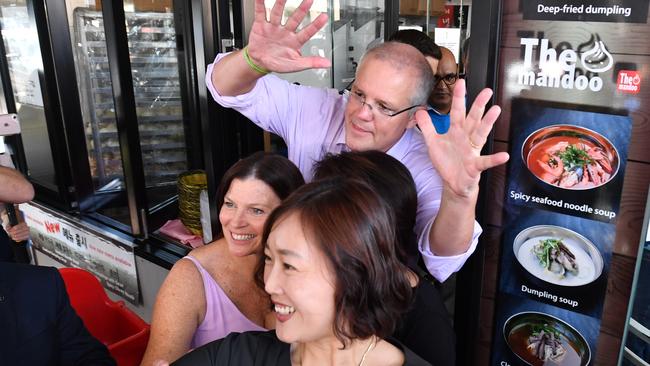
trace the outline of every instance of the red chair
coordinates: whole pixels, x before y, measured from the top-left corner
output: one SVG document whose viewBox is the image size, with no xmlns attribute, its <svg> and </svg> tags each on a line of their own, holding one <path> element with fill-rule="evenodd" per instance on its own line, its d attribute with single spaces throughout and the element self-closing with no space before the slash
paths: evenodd
<svg viewBox="0 0 650 366">
<path fill-rule="evenodd" d="M 85 270 L 77 268 L 61 268 L 59 271 L 63 278 L 72 306 L 80 317 L 91 334 L 106 345 L 109 351 L 119 366 L 135 366 L 139 365 L 144 354 L 149 336 L 150 326 L 124 305 L 123 301 L 114 302 L 108 297 L 98 279 L 93 275 Z"/>
</svg>

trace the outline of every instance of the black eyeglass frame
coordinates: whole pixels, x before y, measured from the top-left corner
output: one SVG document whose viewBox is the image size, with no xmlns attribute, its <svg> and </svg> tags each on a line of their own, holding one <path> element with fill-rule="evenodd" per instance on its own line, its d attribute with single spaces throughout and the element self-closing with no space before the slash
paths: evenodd
<svg viewBox="0 0 650 366">
<path fill-rule="evenodd" d="M 365 97 L 360 97 L 351 91 L 351 88 L 353 84 L 354 79 L 346 88 L 338 93 L 342 95 L 346 93 L 353 98 L 357 98 L 362 99 L 361 104 L 362 106 L 367 105 L 372 112 L 373 106 L 365 102 Z M 388 117 L 393 117 L 410 110 L 417 107 L 421 107 L 423 105 L 413 105 L 404 109 L 388 114 L 384 113 L 378 110 L 381 115 Z"/>
<path fill-rule="evenodd" d="M 434 75 L 434 88 L 441 81 L 443 81 L 447 86 L 451 86 L 455 84 L 461 77 L 458 73 L 449 73 L 441 77 L 437 76 L 439 75 Z M 453 75 L 454 76 L 454 80 L 453 82 L 449 82 L 445 79 Z"/>
</svg>

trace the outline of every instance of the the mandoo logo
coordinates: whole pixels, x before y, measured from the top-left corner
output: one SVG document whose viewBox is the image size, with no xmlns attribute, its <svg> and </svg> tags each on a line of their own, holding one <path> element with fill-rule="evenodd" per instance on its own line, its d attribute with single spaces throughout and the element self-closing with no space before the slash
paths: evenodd
<svg viewBox="0 0 650 366">
<path fill-rule="evenodd" d="M 613 67 L 613 59 L 601 39 L 597 36 L 592 48 L 584 52 L 578 57 L 578 53 L 571 49 L 562 50 L 559 54 L 556 49 L 549 47 L 549 39 L 527 38 L 521 38 L 520 44 L 524 46 L 524 63 L 523 68 L 518 75 L 518 84 L 522 85 L 553 88 L 584 90 L 588 89 L 594 92 L 600 91 L 603 86 L 603 79 L 595 74 L 605 72 Z M 576 67 L 578 59 L 589 75 L 576 75 Z M 539 47 L 539 58 L 537 67 L 539 71 L 535 72 L 536 66 L 533 61 L 535 47 Z"/>
</svg>

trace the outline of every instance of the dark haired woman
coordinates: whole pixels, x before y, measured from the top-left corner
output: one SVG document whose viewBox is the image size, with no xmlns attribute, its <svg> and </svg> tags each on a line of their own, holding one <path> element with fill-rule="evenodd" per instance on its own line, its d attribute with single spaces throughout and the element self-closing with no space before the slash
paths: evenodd
<svg viewBox="0 0 650 366">
<path fill-rule="evenodd" d="M 343 177 L 358 179 L 367 183 L 393 210 L 396 220 L 397 252 L 403 262 L 413 269 L 410 273 L 410 280 L 415 292 L 413 303 L 400 322 L 397 331 L 392 335 L 414 352 L 427 361 L 436 366 L 455 366 L 455 333 L 448 313 L 435 286 L 421 275 L 427 273 L 418 267 L 419 253 L 413 228 L 415 224 L 417 205 L 417 194 L 414 181 L 408 169 L 396 159 L 380 151 L 365 151 L 363 152 L 346 152 L 336 155 L 330 155 L 316 164 L 314 172 L 315 179 Z"/>
<path fill-rule="evenodd" d="M 262 240 L 264 244 L 264 261 L 258 272 L 263 272 L 265 290 L 270 295 L 276 319 L 276 331 L 234 333 L 221 340 L 210 343 L 182 357 L 174 365 L 290 365 L 294 366 L 327 365 L 430 365 L 391 337 L 403 312 L 410 304 L 412 292 L 405 266 L 401 263 L 395 250 L 395 223 L 392 211 L 365 183 L 356 180 L 332 179 L 308 184 L 297 190 L 273 212 L 266 223 Z"/>
<path fill-rule="evenodd" d="M 270 301 L 267 294 L 256 285 L 254 278 L 255 268 L 262 249 L 260 240 L 265 221 L 274 208 L 293 191 L 304 183 L 303 177 L 295 165 L 282 156 L 259 152 L 241 160 L 232 166 L 223 177 L 218 190 L 217 203 L 220 208 L 219 218 L 222 230 L 219 239 L 205 246 L 195 249 L 173 266 L 158 294 L 154 308 L 149 343 L 141 364 L 149 366 L 156 360 L 174 361 L 188 351 L 233 332 L 272 329 L 276 320 L 270 310 Z"/>
</svg>

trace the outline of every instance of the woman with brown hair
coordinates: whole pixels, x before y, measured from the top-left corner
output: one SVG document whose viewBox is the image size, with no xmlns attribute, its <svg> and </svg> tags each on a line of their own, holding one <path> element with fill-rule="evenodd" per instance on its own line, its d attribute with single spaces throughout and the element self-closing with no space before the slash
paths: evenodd
<svg viewBox="0 0 650 366">
<path fill-rule="evenodd" d="M 262 241 L 264 245 L 264 261 L 260 263 L 258 274 L 263 273 L 265 291 L 270 295 L 276 322 L 276 331 L 235 333 L 197 349 L 178 360 L 174 365 L 331 365 L 335 364 L 356 365 L 428 365 L 428 363 L 390 337 L 411 301 L 412 291 L 406 268 L 399 260 L 396 251 L 393 211 L 366 183 L 347 179 L 328 179 L 305 185 L 296 191 L 273 212 L 265 225 Z"/>
<path fill-rule="evenodd" d="M 363 152 L 346 152 L 336 155 L 329 155 L 315 165 L 314 175 L 316 180 L 335 177 L 345 177 L 365 181 L 392 209 L 396 218 L 397 252 L 401 261 L 409 266 L 409 278 L 415 293 L 413 302 L 399 323 L 399 326 L 393 336 L 419 356 L 436 366 L 455 366 L 455 335 L 450 316 L 445 307 L 438 291 L 431 281 L 431 277 L 426 271 L 424 265 L 418 265 L 420 255 L 414 230 L 417 206 L 417 194 L 414 182 L 408 169 L 396 159 L 385 153 L 378 151 L 365 151 Z"/>
<path fill-rule="evenodd" d="M 149 343 L 141 364 L 149 366 L 156 360 L 174 361 L 190 350 L 234 332 L 271 329 L 276 321 L 271 313 L 268 295 L 255 284 L 254 273 L 262 248 L 260 241 L 264 224 L 272 210 L 293 191 L 304 183 L 303 177 L 295 165 L 282 156 L 260 152 L 239 161 L 228 170 L 222 179 L 217 194 L 217 203 L 220 208 L 219 219 L 222 231 L 216 241 L 193 250 L 173 266 L 158 294 L 154 308 Z"/>
</svg>

